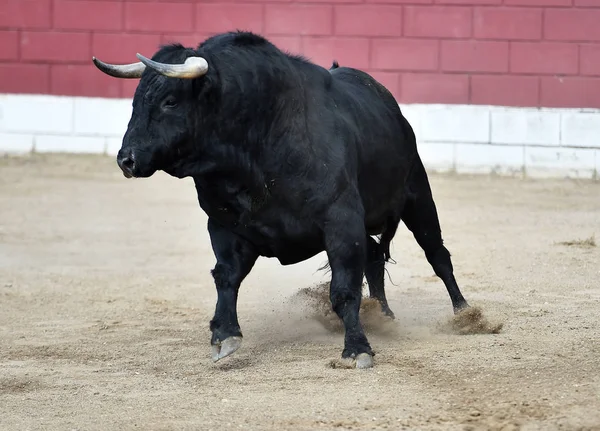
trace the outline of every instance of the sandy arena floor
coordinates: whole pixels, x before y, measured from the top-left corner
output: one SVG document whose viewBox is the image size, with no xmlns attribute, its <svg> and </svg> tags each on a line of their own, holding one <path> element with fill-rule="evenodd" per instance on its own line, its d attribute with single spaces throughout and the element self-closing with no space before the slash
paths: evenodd
<svg viewBox="0 0 600 431">
<path fill-rule="evenodd" d="M 276 260 L 261 259 L 242 287 L 238 309 L 245 342 L 236 354 L 215 364 L 211 363 L 208 325 L 217 299 L 210 271 L 214 264 L 204 216 L 197 204 L 192 180 L 177 180 L 161 173 L 149 179 L 125 180 L 112 158 L 58 155 L 0 159 L 0 430 L 230 430 L 397 429 L 430 430 L 600 430 L 600 248 L 585 240 L 600 235 L 600 183 L 430 175 L 446 243 L 452 254 L 458 282 L 471 305 L 480 306 L 488 321 L 504 323 L 500 334 L 461 335 L 451 326 L 452 307 L 443 283 L 437 279 L 408 230 L 402 225 L 391 250 L 397 264 L 388 266 L 387 293 L 398 320 L 391 324 L 366 308 L 370 341 L 377 353 L 373 370 L 342 369 L 334 366 L 342 348 L 342 335 L 321 322 L 319 304 L 304 301 L 298 292 L 327 280 L 328 274 L 317 270 L 325 261 L 324 253 L 300 265 L 281 267 Z"/>
</svg>

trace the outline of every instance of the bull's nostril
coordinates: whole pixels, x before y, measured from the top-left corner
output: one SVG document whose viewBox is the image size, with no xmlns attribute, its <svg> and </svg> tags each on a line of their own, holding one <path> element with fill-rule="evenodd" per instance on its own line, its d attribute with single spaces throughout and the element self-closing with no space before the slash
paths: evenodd
<svg viewBox="0 0 600 431">
<path fill-rule="evenodd" d="M 125 177 L 129 178 L 132 177 L 135 169 L 135 160 L 133 156 L 134 155 L 130 153 L 129 155 L 125 155 L 124 157 L 118 157 L 117 161 L 119 166 L 123 172 L 125 176 Z"/>
<path fill-rule="evenodd" d="M 122 166 L 130 170 L 133 170 L 134 165 L 134 161 L 133 158 L 127 157 L 122 160 Z"/>
</svg>

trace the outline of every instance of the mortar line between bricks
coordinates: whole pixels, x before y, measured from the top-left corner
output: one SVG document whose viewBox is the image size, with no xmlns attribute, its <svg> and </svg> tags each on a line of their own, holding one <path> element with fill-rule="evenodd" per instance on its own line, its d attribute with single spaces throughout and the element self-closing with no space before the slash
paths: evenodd
<svg viewBox="0 0 600 431">
<path fill-rule="evenodd" d="M 50 16 L 50 28 L 51 30 L 55 30 L 55 23 L 54 14 L 55 4 L 55 0 L 50 0 L 49 8 Z"/>
<path fill-rule="evenodd" d="M 18 63 L 22 63 L 22 46 L 21 48 L 22 40 L 22 29 L 18 29 L 17 32 L 17 61 Z"/>
<path fill-rule="evenodd" d="M 560 112 L 562 113 L 559 113 L 559 146 L 562 147 L 563 145 L 563 136 L 562 138 L 563 132 L 563 117 L 564 113 Z"/>
<path fill-rule="evenodd" d="M 331 5 L 331 20 L 330 24 L 331 26 L 330 33 L 332 37 L 336 35 L 335 29 L 336 21 L 336 17 L 335 19 L 336 13 L 336 9 L 335 5 Z"/>
<path fill-rule="evenodd" d="M 121 11 L 120 28 L 121 32 L 124 32 L 125 30 L 125 1 L 123 1 L 120 3 L 121 7 Z"/>
<path fill-rule="evenodd" d="M 546 9 L 544 8 L 542 8 L 541 25 L 541 40 L 543 43 L 546 39 L 545 30 L 546 13 Z"/>
</svg>

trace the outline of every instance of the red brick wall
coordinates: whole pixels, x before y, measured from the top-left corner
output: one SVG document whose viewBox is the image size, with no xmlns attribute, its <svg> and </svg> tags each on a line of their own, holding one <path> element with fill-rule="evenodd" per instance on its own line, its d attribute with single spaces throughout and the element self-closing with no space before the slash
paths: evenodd
<svg viewBox="0 0 600 431">
<path fill-rule="evenodd" d="M 401 102 L 493 104 L 498 105 L 564 107 L 600 107 L 600 0 L 307 0 L 303 2 L 288 0 L 242 0 L 225 1 L 166 0 L 0 0 L 0 92 L 120 97 L 130 96 L 137 82 L 110 78 L 97 71 L 91 63 L 92 54 L 108 62 L 133 62 L 137 51 L 150 56 L 161 42 L 178 41 L 194 46 L 210 34 L 239 27 L 261 32 L 282 48 L 305 54 L 327 68 L 335 57 L 341 64 L 365 69 L 386 84 Z"/>
</svg>

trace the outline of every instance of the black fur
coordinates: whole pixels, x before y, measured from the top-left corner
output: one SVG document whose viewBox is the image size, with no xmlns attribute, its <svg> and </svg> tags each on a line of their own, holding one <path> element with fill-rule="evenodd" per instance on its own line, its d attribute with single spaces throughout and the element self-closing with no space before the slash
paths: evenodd
<svg viewBox="0 0 600 431">
<path fill-rule="evenodd" d="M 236 310 L 238 289 L 259 256 L 275 257 L 284 265 L 298 263 L 326 250 L 332 275 L 330 296 L 333 308 L 345 324 L 344 358 L 361 353 L 373 354 L 359 320 L 362 281 L 365 272 L 372 296 L 380 300 L 384 311 L 393 316 L 384 295 L 384 263 L 391 258 L 389 247 L 401 218 L 413 233 L 436 273 L 445 282 L 455 310 L 467 306 L 454 278 L 449 254 L 443 244 L 437 215 L 426 173 L 417 152 L 415 134 L 390 92 L 366 73 L 334 63 L 329 70 L 313 64 L 303 57 L 286 54 L 260 36 L 245 32 L 232 32 L 211 37 L 194 49 L 175 44 L 162 47 L 152 58 L 163 63 L 183 63 L 188 56 L 203 56 L 210 66 L 207 75 L 193 80 L 166 78 L 147 68 L 134 96 L 132 116 L 118 158 L 134 155 L 133 176 L 148 177 L 159 169 L 179 178 L 193 177 L 200 205 L 209 217 L 208 229 L 217 261 L 213 274 L 219 298 L 211 325 L 213 344 L 233 335 L 241 336 Z"/>
</svg>

